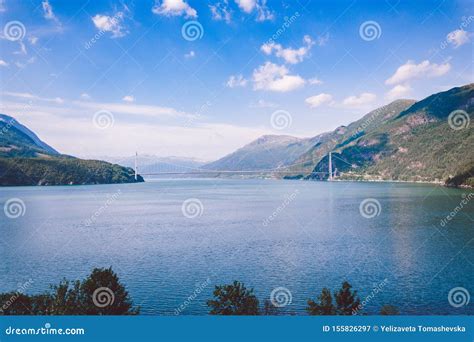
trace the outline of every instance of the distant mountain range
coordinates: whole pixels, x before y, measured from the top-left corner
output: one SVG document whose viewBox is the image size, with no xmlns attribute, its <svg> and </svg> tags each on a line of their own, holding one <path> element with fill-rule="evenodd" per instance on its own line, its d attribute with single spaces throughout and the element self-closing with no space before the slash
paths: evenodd
<svg viewBox="0 0 474 342">
<path fill-rule="evenodd" d="M 36 134 L 13 118 L 4 114 L 0 114 L 0 185 L 4 186 L 13 185 L 61 185 L 84 184 L 123 183 L 135 182 L 134 170 L 118 165 L 96 160 L 85 160 L 61 154 L 38 138 Z M 143 178 L 139 176 L 136 181 L 143 182 Z"/>
<path fill-rule="evenodd" d="M 469 124 L 474 112 L 474 83 L 435 94 L 417 102 L 413 100 L 398 100 L 368 113 L 353 123 L 310 138 L 299 138 L 286 135 L 265 135 L 220 159 L 209 163 L 189 158 L 142 155 L 138 157 L 139 171 L 145 174 L 168 172 L 188 173 L 199 170 L 209 170 L 210 174 L 220 175 L 218 171 L 251 171 L 265 175 L 272 174 L 269 170 L 278 170 L 279 178 L 327 180 L 329 172 L 329 152 L 332 156 L 332 173 L 340 180 L 386 180 L 443 182 L 451 186 L 474 186 L 474 124 Z M 109 161 L 85 160 L 61 154 L 39 139 L 37 135 L 10 116 L 0 114 L 0 185 L 90 184 L 134 182 L 134 170 L 135 156 L 121 158 L 101 157 Z M 138 181 L 143 181 L 143 177 L 138 177 Z"/>
<path fill-rule="evenodd" d="M 370 112 L 347 126 L 341 126 L 331 132 L 323 133 L 312 138 L 302 139 L 289 136 L 264 136 L 228 155 L 202 167 L 207 169 L 220 170 L 266 170 L 275 169 L 287 171 L 285 178 L 328 179 L 329 162 L 328 153 L 332 152 L 332 172 L 340 179 L 369 180 L 389 180 L 442 182 L 454 186 L 465 185 L 474 186 L 474 127 L 468 123 L 474 112 L 474 83 L 432 95 L 420 101 L 408 100 L 398 100 Z"/>
<path fill-rule="evenodd" d="M 152 155 L 138 155 L 137 159 L 139 171 L 142 174 L 167 173 L 165 172 L 174 173 L 172 172 L 181 173 L 191 172 L 197 170 L 206 163 L 206 162 L 191 158 L 169 156 L 171 157 L 160 157 Z M 135 156 L 123 157 L 112 157 L 104 156 L 99 159 L 118 164 L 128 167 L 134 167 L 135 163 Z"/>
</svg>

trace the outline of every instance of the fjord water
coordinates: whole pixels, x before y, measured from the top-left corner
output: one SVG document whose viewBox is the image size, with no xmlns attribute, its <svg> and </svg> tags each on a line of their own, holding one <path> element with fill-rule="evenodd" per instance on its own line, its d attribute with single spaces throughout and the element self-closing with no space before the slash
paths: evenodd
<svg viewBox="0 0 474 342">
<path fill-rule="evenodd" d="M 431 185 L 392 183 L 314 182 L 304 181 L 197 179 L 150 181 L 141 184 L 41 187 L 19 187 L 1 188 L 0 199 L 2 206 L 10 198 L 21 198 L 27 207 L 24 216 L 12 220 L 0 214 L 0 292 L 13 291 L 30 279 L 32 283 L 27 289 L 27 293 L 41 293 L 62 279 L 83 279 L 95 267 L 113 267 L 129 291 L 135 305 L 140 305 L 142 314 L 172 315 L 181 304 L 181 314 L 207 314 L 206 300 L 211 298 L 214 285 L 240 280 L 254 289 L 262 303 L 276 287 L 286 287 L 291 293 L 293 302 L 280 310 L 287 314 L 304 314 L 307 298 L 316 298 L 323 287 L 337 288 L 347 279 L 366 301 L 363 312 L 376 315 L 383 304 L 397 305 L 402 314 L 474 314 L 473 304 L 456 308 L 448 303 L 448 292 L 455 287 L 463 287 L 474 295 L 474 201 L 469 202 L 443 227 L 439 222 L 459 205 L 469 190 L 450 189 Z M 378 216 L 367 218 L 360 214 L 359 204 L 366 198 L 377 199 L 381 209 Z M 182 203 L 189 198 L 199 199 L 203 208 L 195 218 L 183 216 Z M 372 293 L 374 287 L 381 284 L 378 293 Z M 190 210 L 186 216 L 196 214 Z"/>
</svg>

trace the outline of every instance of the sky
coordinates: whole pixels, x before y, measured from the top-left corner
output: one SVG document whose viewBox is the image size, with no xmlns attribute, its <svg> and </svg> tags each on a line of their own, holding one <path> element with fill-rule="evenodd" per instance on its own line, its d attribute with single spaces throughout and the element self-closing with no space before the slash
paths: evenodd
<svg viewBox="0 0 474 342">
<path fill-rule="evenodd" d="M 447 1 L 383 1 L 232 0 L 202 1 L 197 0 L 89 1 L 43 0 L 31 1 L 0 0 L 0 112 L 14 117 L 37 133 L 39 137 L 62 153 L 83 157 L 143 154 L 190 157 L 202 160 L 215 160 L 265 134 L 279 134 L 310 137 L 356 120 L 371 110 L 400 98 L 421 99 L 431 94 L 473 82 L 474 9 L 469 0 Z"/>
</svg>

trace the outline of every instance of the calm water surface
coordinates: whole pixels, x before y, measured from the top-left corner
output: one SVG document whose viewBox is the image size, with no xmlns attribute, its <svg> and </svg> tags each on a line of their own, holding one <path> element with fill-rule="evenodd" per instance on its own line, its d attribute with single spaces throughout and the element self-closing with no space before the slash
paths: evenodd
<svg viewBox="0 0 474 342">
<path fill-rule="evenodd" d="M 26 292 L 37 293 L 45 291 L 51 283 L 57 284 L 62 278 L 82 279 L 94 268 L 112 266 L 128 289 L 135 304 L 140 306 L 142 314 L 171 315 L 201 285 L 202 290 L 193 301 L 186 302 L 183 314 L 205 314 L 208 310 L 204 302 L 212 296 L 213 286 L 239 280 L 253 288 L 261 301 L 268 298 L 274 288 L 282 286 L 292 291 L 292 303 L 282 310 L 289 314 L 303 314 L 307 299 L 316 297 L 323 287 L 338 288 L 343 280 L 348 280 L 364 299 L 377 284 L 384 283 L 381 290 L 367 301 L 364 312 L 376 313 L 383 304 L 397 305 L 403 314 L 474 314 L 473 298 L 468 306 L 455 308 L 448 304 L 448 292 L 457 285 L 466 288 L 474 297 L 474 199 L 464 206 L 444 228 L 439 221 L 457 207 L 469 191 L 424 185 L 393 183 L 310 182 L 265 180 L 186 179 L 150 181 L 143 184 L 55 187 L 14 187 L 0 189 L 0 202 L 3 206 L 9 198 L 18 197 L 26 203 L 26 215 L 16 219 L 9 219 L 0 212 L 0 291 L 11 291 L 31 278 L 33 283 Z M 379 215 L 373 218 L 364 218 L 359 211 L 360 202 L 368 198 L 378 199 L 381 207 Z M 182 203 L 189 198 L 197 198 L 204 206 L 200 216 L 189 218 L 182 214 Z"/>
</svg>

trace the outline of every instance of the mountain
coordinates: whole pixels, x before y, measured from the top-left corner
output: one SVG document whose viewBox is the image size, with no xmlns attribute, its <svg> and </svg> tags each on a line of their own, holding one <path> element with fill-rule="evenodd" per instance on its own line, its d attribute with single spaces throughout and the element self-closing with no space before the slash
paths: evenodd
<svg viewBox="0 0 474 342">
<path fill-rule="evenodd" d="M 216 161 L 206 164 L 202 168 L 210 170 L 229 170 L 244 171 L 267 170 L 285 167 L 292 164 L 301 154 L 305 152 L 318 142 L 321 137 L 308 138 L 304 139 L 286 135 L 265 135 L 246 145 L 234 152 Z"/>
<path fill-rule="evenodd" d="M 133 169 L 97 160 L 85 160 L 61 154 L 41 140 L 36 134 L 13 118 L 4 114 L 0 114 L 0 186 L 27 185 L 57 185 L 80 184 L 94 184 L 117 183 L 142 182 L 143 178 L 139 175 L 135 181 Z"/>
<path fill-rule="evenodd" d="M 359 130 L 359 133 L 350 137 L 345 136 L 332 148 L 333 154 L 333 166 L 342 172 L 341 179 L 368 179 L 447 182 L 448 185 L 467 185 L 474 181 L 472 170 L 474 166 L 474 128 L 469 123 L 469 117 L 473 117 L 474 109 L 474 83 L 432 95 L 411 105 L 396 115 L 392 115 L 375 127 Z M 309 178 L 322 178 L 315 172 L 323 172 L 328 169 L 327 152 L 316 164 Z M 461 120 L 464 118 L 464 128 L 455 130 L 456 120 Z M 460 110 L 464 112 L 454 112 Z"/>
<path fill-rule="evenodd" d="M 152 155 L 138 155 L 137 160 L 139 172 L 143 174 L 148 174 L 166 172 L 170 172 L 183 173 L 197 170 L 206 163 L 206 162 L 191 158 L 170 156 L 168 157 L 160 157 Z M 125 157 L 110 157 L 104 156 L 99 159 L 129 167 L 134 167 L 135 163 L 135 156 Z"/>
</svg>

